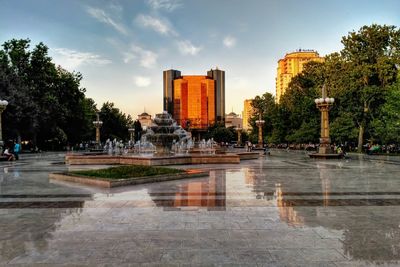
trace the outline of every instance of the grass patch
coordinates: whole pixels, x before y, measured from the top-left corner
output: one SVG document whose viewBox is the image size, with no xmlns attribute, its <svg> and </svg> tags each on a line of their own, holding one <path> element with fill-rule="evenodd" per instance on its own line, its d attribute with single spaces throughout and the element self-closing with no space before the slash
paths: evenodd
<svg viewBox="0 0 400 267">
<path fill-rule="evenodd" d="M 170 168 L 160 167 L 147 166 L 135 165 L 131 165 L 127 166 L 122 166 L 106 168 L 107 169 L 90 170 L 74 171 L 68 172 L 71 174 L 82 176 L 101 178 L 108 179 L 122 179 L 138 177 L 151 176 L 167 174 L 176 174 L 186 172 L 183 170 Z"/>
</svg>

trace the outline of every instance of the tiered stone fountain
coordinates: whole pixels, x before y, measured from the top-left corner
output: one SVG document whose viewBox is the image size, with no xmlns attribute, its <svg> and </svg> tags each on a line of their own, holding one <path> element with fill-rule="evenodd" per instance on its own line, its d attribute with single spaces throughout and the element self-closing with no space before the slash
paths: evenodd
<svg viewBox="0 0 400 267">
<path fill-rule="evenodd" d="M 156 155 L 170 155 L 173 144 L 181 143 L 188 140 L 191 136 L 185 130 L 175 122 L 170 114 L 165 111 L 162 113 L 156 114 L 153 124 L 147 132 L 143 137 L 153 144 L 156 148 Z"/>
<path fill-rule="evenodd" d="M 66 155 L 66 163 L 71 165 L 80 164 L 102 164 L 163 165 L 192 164 L 213 164 L 240 163 L 240 159 L 253 159 L 259 157 L 259 153 L 249 152 L 237 153 L 215 154 L 214 142 L 211 140 L 206 141 L 202 140 L 199 144 L 198 148 L 193 149 L 193 142 L 190 134 L 183 129 L 173 119 L 171 115 L 165 111 L 156 115 L 153 124 L 142 137 L 143 138 L 134 145 L 134 153 L 124 153 L 129 149 L 121 148 L 114 148 L 116 145 L 108 149 L 108 155 L 92 155 L 72 154 Z"/>
</svg>

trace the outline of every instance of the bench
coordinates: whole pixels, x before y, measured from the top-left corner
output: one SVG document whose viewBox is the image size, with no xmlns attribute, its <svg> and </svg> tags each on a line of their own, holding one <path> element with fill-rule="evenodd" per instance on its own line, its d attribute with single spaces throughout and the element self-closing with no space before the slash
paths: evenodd
<svg viewBox="0 0 400 267">
<path fill-rule="evenodd" d="M 4 155 L 0 155 L 0 161 L 8 161 L 8 156 Z"/>
</svg>

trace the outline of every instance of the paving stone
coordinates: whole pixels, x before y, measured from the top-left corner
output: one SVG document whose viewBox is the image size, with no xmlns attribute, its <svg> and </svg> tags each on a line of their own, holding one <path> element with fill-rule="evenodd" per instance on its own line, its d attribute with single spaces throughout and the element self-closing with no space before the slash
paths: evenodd
<svg viewBox="0 0 400 267">
<path fill-rule="evenodd" d="M 211 170 L 208 177 L 110 189 L 93 188 L 74 184 L 49 182 L 47 175 L 51 172 L 82 168 L 97 168 L 103 166 L 69 166 L 52 163 L 61 161 L 64 154 L 22 155 L 22 161 L 10 163 L 0 162 L 0 266 L 330 266 L 400 266 L 400 181 L 397 174 L 400 170 L 400 157 L 363 156 L 345 160 L 321 161 L 310 160 L 305 154 L 282 151 L 272 151 L 272 156 L 243 162 L 239 165 L 195 165 L 189 167 Z M 184 169 L 188 166 L 180 165 L 175 167 Z"/>
</svg>

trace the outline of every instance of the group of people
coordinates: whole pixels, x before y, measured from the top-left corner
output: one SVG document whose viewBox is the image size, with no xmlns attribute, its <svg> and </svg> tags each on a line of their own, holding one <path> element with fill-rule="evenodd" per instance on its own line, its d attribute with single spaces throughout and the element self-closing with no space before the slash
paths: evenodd
<svg viewBox="0 0 400 267">
<path fill-rule="evenodd" d="M 4 151 L 2 155 L 6 157 L 7 161 L 19 160 L 19 154 L 21 150 L 21 147 L 19 143 L 18 142 L 14 142 L 14 143 L 12 151 L 9 146 L 6 146 Z"/>
</svg>

